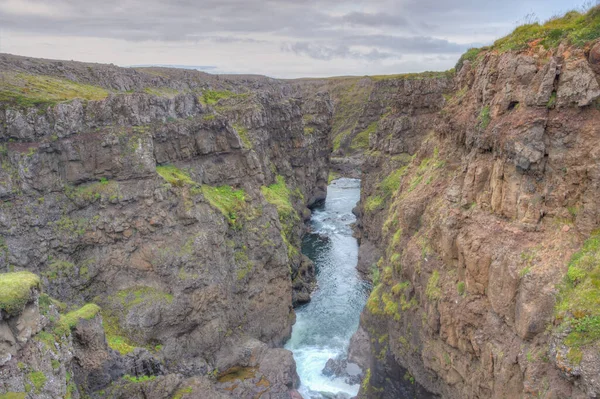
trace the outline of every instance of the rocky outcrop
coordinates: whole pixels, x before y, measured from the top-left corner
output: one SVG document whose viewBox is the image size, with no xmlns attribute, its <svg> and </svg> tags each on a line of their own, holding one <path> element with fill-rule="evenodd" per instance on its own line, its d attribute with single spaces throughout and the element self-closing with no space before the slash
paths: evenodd
<svg viewBox="0 0 600 399">
<path fill-rule="evenodd" d="M 309 300 L 314 280 L 314 265 L 299 252 L 304 220 L 311 214 L 307 208 L 325 199 L 328 170 L 331 103 L 327 92 L 304 96 L 294 85 L 261 77 L 218 77 L 197 72 L 155 68 L 135 70 L 102 65 L 42 60 L 0 54 L 0 71 L 4 80 L 0 110 L 1 169 L 0 174 L 0 271 L 25 270 L 36 272 L 47 295 L 73 305 L 94 302 L 101 306 L 105 332 L 83 322 L 74 333 L 72 345 L 86 356 L 70 358 L 78 387 L 89 396 L 108 397 L 171 397 L 190 377 L 194 393 L 213 388 L 222 372 L 238 367 L 256 368 L 256 380 L 234 390 L 223 389 L 221 395 L 243 397 L 257 391 L 270 393 L 272 397 L 288 397 L 298 382 L 291 353 L 277 348 L 288 338 L 294 319 L 293 305 Z M 260 353 L 245 362 L 247 345 L 259 348 Z M 109 353 L 121 353 L 118 362 Z"/>
<path fill-rule="evenodd" d="M 383 118 L 370 139 L 370 150 L 364 164 L 361 201 L 358 208 L 360 245 L 359 267 L 374 280 L 375 287 L 360 320 L 371 342 L 370 367 L 359 397 L 405 397 L 484 398 L 525 397 L 585 398 L 599 396 L 596 374 L 599 361 L 594 326 L 596 304 L 586 290 L 597 261 L 589 260 L 597 254 L 595 229 L 600 225 L 596 143 L 600 137 L 598 104 L 600 75 L 596 71 L 594 53 L 597 43 L 592 43 L 588 51 L 563 45 L 549 50 L 537 46 L 522 52 L 482 51 L 474 61 L 467 61 L 454 79 L 397 79 L 390 114 Z M 591 261 L 582 267 L 580 259 Z"/>
</svg>

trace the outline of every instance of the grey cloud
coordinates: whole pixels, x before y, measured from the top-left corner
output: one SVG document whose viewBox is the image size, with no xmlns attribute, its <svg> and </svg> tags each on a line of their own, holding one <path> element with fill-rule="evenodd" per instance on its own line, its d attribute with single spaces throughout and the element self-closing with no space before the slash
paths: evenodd
<svg viewBox="0 0 600 399">
<path fill-rule="evenodd" d="M 384 52 L 374 49 L 368 52 L 363 52 L 352 50 L 347 46 L 342 45 L 342 46 L 333 47 L 322 45 L 318 45 L 305 42 L 299 42 L 295 43 L 287 43 L 282 46 L 282 50 L 295 53 L 299 55 L 305 55 L 318 60 L 330 60 L 334 58 L 348 58 L 368 60 L 372 61 L 393 58 L 400 59 L 400 55 Z"/>
<path fill-rule="evenodd" d="M 343 16 L 342 19 L 345 22 L 356 25 L 373 26 L 371 27 L 383 26 L 404 27 L 409 26 L 408 21 L 403 17 L 399 15 L 395 15 L 381 12 L 379 13 L 367 13 L 353 12 Z"/>
</svg>

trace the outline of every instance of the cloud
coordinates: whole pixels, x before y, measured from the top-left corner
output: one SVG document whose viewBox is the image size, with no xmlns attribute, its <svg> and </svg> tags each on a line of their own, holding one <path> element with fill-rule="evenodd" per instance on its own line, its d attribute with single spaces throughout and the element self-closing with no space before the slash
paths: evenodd
<svg viewBox="0 0 600 399">
<path fill-rule="evenodd" d="M 30 56 L 59 57 L 125 65 L 140 64 L 215 65 L 221 70 L 236 70 L 290 77 L 315 74 L 342 73 L 377 74 L 398 68 L 419 69 L 450 68 L 467 48 L 488 43 L 512 30 L 516 22 L 533 11 L 541 20 L 581 5 L 583 0 L 452 0 L 284 0 L 104 0 L 100 3 L 96 0 L 0 0 L 1 50 Z"/>
</svg>

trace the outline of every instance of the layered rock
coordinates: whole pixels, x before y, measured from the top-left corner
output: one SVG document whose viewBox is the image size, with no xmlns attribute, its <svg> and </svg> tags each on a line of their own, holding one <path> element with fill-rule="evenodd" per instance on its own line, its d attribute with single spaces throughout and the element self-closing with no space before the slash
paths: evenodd
<svg viewBox="0 0 600 399">
<path fill-rule="evenodd" d="M 597 376 L 598 352 L 592 324 L 596 317 L 595 302 L 587 297 L 588 309 L 583 309 L 576 292 L 585 292 L 595 270 L 596 248 L 600 186 L 595 142 L 600 138 L 599 80 L 594 53 L 562 45 L 552 50 L 534 46 L 526 52 L 483 51 L 474 61 L 466 61 L 454 79 L 398 79 L 390 114 L 380 121 L 371 138 L 363 175 L 361 202 L 358 208 L 361 245 L 359 266 L 376 284 L 360 320 L 368 338 L 355 338 L 351 352 L 361 343 L 371 342 L 370 366 L 360 394 L 365 397 L 442 397 L 446 398 L 535 397 L 581 398 L 598 396 Z M 584 267 L 578 263 L 581 258 L 589 260 Z"/>
<path fill-rule="evenodd" d="M 147 358 L 141 372 L 113 366 L 108 374 L 102 360 L 92 361 L 99 370 L 91 379 L 75 380 L 86 395 L 116 397 L 171 397 L 187 377 L 195 393 L 213 386 L 221 375 L 237 367 L 256 368 L 256 380 L 232 395 L 242 397 L 256 391 L 270 392 L 271 397 L 287 397 L 298 382 L 291 353 L 278 348 L 289 336 L 294 319 L 293 305 L 309 300 L 314 278 L 313 264 L 298 252 L 304 221 L 310 214 L 307 208 L 325 199 L 330 148 L 328 135 L 332 108 L 327 92 L 304 97 L 294 85 L 261 77 L 218 77 L 197 72 L 156 68 L 135 70 L 101 65 L 42 60 L 0 55 L 0 72 L 5 80 L 0 116 L 1 161 L 0 208 L 0 271 L 27 270 L 40 274 L 42 287 L 51 297 L 76 305 L 92 301 L 101 306 L 108 345 L 124 356 Z M 81 327 L 88 350 L 108 359 L 104 337 Z M 120 378 L 127 373 L 134 375 L 133 382 Z M 78 366 L 86 370 L 88 358 Z M 230 396 L 229 387 L 221 395 Z"/>
</svg>

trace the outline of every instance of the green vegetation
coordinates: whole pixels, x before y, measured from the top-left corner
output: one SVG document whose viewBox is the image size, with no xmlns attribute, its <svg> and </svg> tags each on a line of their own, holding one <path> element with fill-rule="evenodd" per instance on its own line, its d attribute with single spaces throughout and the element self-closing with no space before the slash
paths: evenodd
<svg viewBox="0 0 600 399">
<path fill-rule="evenodd" d="M 470 48 L 463 54 L 462 55 L 458 61 L 455 67 L 455 69 L 458 73 L 462 68 L 463 66 L 465 61 L 469 61 L 471 62 L 475 61 L 483 49 L 479 48 Z"/>
<path fill-rule="evenodd" d="M 193 391 L 194 390 L 190 387 L 186 387 L 178 390 L 171 399 L 182 399 L 184 395 L 189 394 L 191 394 Z"/>
<path fill-rule="evenodd" d="M 72 100 L 76 98 L 87 100 L 101 100 L 107 97 L 109 92 L 100 87 L 78 83 L 70 80 L 40 75 L 33 75 L 22 73 L 3 73 L 0 78 L 0 102 L 7 103 L 13 106 L 24 108 L 43 106 L 45 107 L 52 106 L 60 102 Z"/>
<path fill-rule="evenodd" d="M 370 279 L 374 287 L 378 286 L 380 282 L 380 271 L 376 263 L 371 266 L 370 277 Z"/>
<path fill-rule="evenodd" d="M 340 177 L 339 173 L 332 171 L 330 171 L 328 177 L 328 185 L 332 183 L 332 182 Z"/>
<path fill-rule="evenodd" d="M 465 282 L 461 281 L 457 283 L 457 291 L 459 295 L 464 296 L 466 292 L 466 289 Z"/>
<path fill-rule="evenodd" d="M 218 375 L 217 381 L 221 383 L 229 382 L 237 380 L 242 380 L 251 379 L 255 377 L 257 369 L 253 367 L 245 367 L 235 366 Z"/>
<path fill-rule="evenodd" d="M 246 207 L 246 195 L 243 189 L 234 190 L 231 186 L 225 185 L 216 187 L 204 185 L 201 188 L 202 193 L 211 206 L 219 210 L 223 215 L 231 226 L 238 227 L 240 226 L 240 215 Z"/>
<path fill-rule="evenodd" d="M 428 281 L 426 288 L 425 294 L 431 301 L 435 301 L 441 299 L 442 295 L 440 284 L 440 275 L 438 271 L 434 270 Z"/>
<path fill-rule="evenodd" d="M 25 399 L 26 395 L 26 393 L 24 392 L 6 392 L 8 393 L 0 394 L 0 399 Z"/>
<path fill-rule="evenodd" d="M 556 105 L 557 98 L 557 94 L 556 91 L 553 91 L 549 100 L 547 104 L 547 108 L 550 109 L 554 109 Z"/>
<path fill-rule="evenodd" d="M 376 131 L 377 129 L 378 122 L 373 122 L 364 130 L 356 135 L 352 140 L 350 148 L 354 150 L 358 150 L 360 149 L 365 150 L 369 148 L 369 143 L 370 135 Z"/>
<path fill-rule="evenodd" d="M 243 146 L 247 149 L 252 149 L 253 145 L 248 135 L 248 129 L 241 125 L 235 124 L 233 126 L 239 135 L 243 144 Z"/>
<path fill-rule="evenodd" d="M 333 139 L 333 150 L 335 151 L 339 150 L 342 141 L 349 135 L 351 131 L 350 130 L 346 130 L 346 131 L 340 133 L 336 135 Z"/>
<path fill-rule="evenodd" d="M 24 308 L 31 298 L 32 289 L 36 288 L 40 289 L 40 278 L 36 275 L 25 271 L 19 272 L 0 274 L 0 309 L 11 315 L 19 314 Z"/>
<path fill-rule="evenodd" d="M 89 320 L 93 319 L 100 311 L 100 307 L 94 304 L 90 303 L 85 305 L 79 309 L 66 314 L 67 315 L 61 315 L 60 319 L 54 328 L 55 333 L 60 336 L 69 334 L 72 328 L 76 326 L 80 319 Z"/>
<path fill-rule="evenodd" d="M 132 352 L 135 348 L 135 346 L 129 344 L 127 339 L 125 337 L 116 335 L 110 335 L 107 330 L 106 334 L 107 342 L 110 348 L 117 351 L 122 355 L 126 355 Z"/>
<path fill-rule="evenodd" d="M 152 381 L 156 379 L 156 376 L 152 375 L 152 376 L 145 375 L 141 376 L 131 376 L 127 374 L 123 376 L 123 379 L 133 383 L 140 383 L 145 382 Z"/>
<path fill-rule="evenodd" d="M 379 209 L 383 206 L 384 202 L 384 200 L 381 196 L 377 195 L 373 195 L 373 196 L 368 197 L 365 204 L 365 211 L 369 212 L 373 212 L 378 209 Z"/>
<path fill-rule="evenodd" d="M 564 40 L 577 47 L 582 47 L 589 42 L 600 37 L 600 6 L 596 6 L 591 9 L 585 14 L 575 11 L 569 12 L 562 17 L 556 17 L 549 20 L 543 24 L 535 23 L 526 24 L 518 27 L 512 33 L 505 37 L 498 40 L 493 44 L 492 49 L 501 52 L 516 50 L 522 50 L 534 45 L 542 45 L 546 48 L 555 48 Z"/>
<path fill-rule="evenodd" d="M 220 100 L 230 98 L 236 96 L 236 93 L 226 90 L 222 91 L 208 90 L 204 90 L 200 99 L 200 103 L 207 105 L 213 105 L 217 104 Z"/>
<path fill-rule="evenodd" d="M 181 93 L 178 90 L 164 87 L 148 87 L 144 89 L 145 93 L 156 96 L 161 97 L 173 98 Z"/>
<path fill-rule="evenodd" d="M 43 372 L 39 371 L 35 372 L 32 372 L 28 374 L 28 378 L 31 383 L 35 389 L 35 393 L 40 394 L 46 383 L 47 379 L 47 378 Z"/>
<path fill-rule="evenodd" d="M 564 283 L 559 288 L 559 294 L 556 309 L 557 318 L 562 321 L 561 328 L 570 328 L 570 332 L 564 342 L 569 347 L 578 349 L 583 346 L 595 343 L 600 340 L 600 231 L 594 231 L 582 246 L 581 250 L 574 254 L 570 261 Z"/>
<path fill-rule="evenodd" d="M 181 187 L 185 185 L 198 185 L 191 178 L 187 173 L 179 169 L 173 165 L 164 165 L 160 166 L 157 166 L 156 169 L 157 172 L 162 178 L 173 186 L 177 187 Z"/>
<path fill-rule="evenodd" d="M 482 108 L 478 117 L 479 127 L 484 130 L 486 129 L 491 121 L 490 108 L 489 106 L 486 106 Z"/>
<path fill-rule="evenodd" d="M 67 196 L 73 200 L 80 199 L 86 202 L 91 202 L 103 199 L 113 201 L 120 198 L 119 186 L 118 182 L 101 178 L 100 181 L 84 185 L 79 186 L 76 188 L 72 188 L 66 191 Z"/>
<path fill-rule="evenodd" d="M 288 256 L 292 257 L 297 254 L 297 250 L 291 243 L 294 224 L 300 220 L 298 214 L 292 205 L 290 196 L 291 192 L 287 187 L 285 180 L 282 176 L 278 175 L 275 183 L 269 186 L 262 186 L 261 191 L 266 201 L 275 206 L 277 210 L 280 222 L 283 228 L 282 237 L 288 248 Z"/>
</svg>

